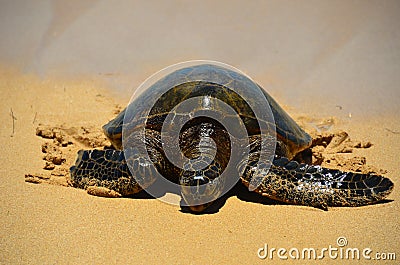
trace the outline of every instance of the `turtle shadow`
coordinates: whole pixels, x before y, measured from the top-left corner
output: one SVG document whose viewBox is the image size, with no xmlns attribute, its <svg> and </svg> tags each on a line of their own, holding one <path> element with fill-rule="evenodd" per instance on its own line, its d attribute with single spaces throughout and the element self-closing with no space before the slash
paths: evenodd
<svg viewBox="0 0 400 265">
<path fill-rule="evenodd" d="M 229 198 L 235 197 L 240 200 L 247 202 L 260 204 L 265 205 L 287 205 L 287 203 L 277 201 L 261 195 L 255 192 L 249 191 L 247 187 L 240 182 L 238 182 L 233 188 L 224 195 L 214 201 L 211 205 L 201 212 L 195 212 L 191 211 L 189 207 L 181 204 L 181 208 L 180 210 L 182 213 L 198 215 L 216 214 L 226 203 Z"/>
<path fill-rule="evenodd" d="M 245 186 L 239 181 L 225 194 L 216 200 L 208 207 L 204 211 L 200 212 L 196 212 L 192 211 L 189 207 L 185 205 L 185 202 L 181 198 L 180 207 L 180 212 L 187 214 L 201 215 L 212 214 L 218 213 L 220 210 L 226 203 L 229 198 L 235 197 L 240 200 L 248 202 L 261 204 L 265 205 L 269 205 L 286 204 L 268 198 L 257 193 L 249 191 L 247 187 Z M 151 199 L 160 199 L 168 193 L 176 194 L 180 196 L 179 190 L 164 190 L 162 191 L 158 190 L 154 191 L 150 194 L 145 189 L 137 193 L 126 197 L 132 199 L 144 200 Z"/>
<path fill-rule="evenodd" d="M 180 193 L 178 189 L 173 189 L 164 187 L 162 188 L 151 189 L 151 193 L 150 193 L 145 190 L 141 190 L 140 192 L 127 196 L 127 198 L 136 199 L 159 199 L 166 195 L 168 193 L 179 195 L 180 195 Z M 157 181 L 156 182 L 151 185 L 161 187 L 162 184 L 160 184 L 157 179 Z"/>
<path fill-rule="evenodd" d="M 154 196 L 150 194 L 144 190 L 143 190 L 139 192 L 138 193 L 127 196 L 127 198 L 133 199 L 137 200 L 135 199 L 141 200 L 146 199 L 156 199 L 160 198 L 166 194 L 158 194 L 155 196 Z"/>
<path fill-rule="evenodd" d="M 240 200 L 252 203 L 255 203 L 265 205 L 290 205 L 287 203 L 278 201 L 262 195 L 258 193 L 249 190 L 248 187 L 245 186 L 241 184 L 234 188 L 238 189 L 236 191 L 236 197 Z"/>
<path fill-rule="evenodd" d="M 378 201 L 372 204 L 372 205 L 377 204 L 375 205 L 381 204 L 385 204 L 395 201 L 392 199 L 385 199 Z"/>
<path fill-rule="evenodd" d="M 208 207 L 203 211 L 201 212 L 195 212 L 191 210 L 188 206 L 185 206 L 185 202 L 181 198 L 180 205 L 180 212 L 190 214 L 196 215 L 213 214 L 214 214 L 220 211 L 218 210 L 223 207 L 225 204 L 227 199 L 234 196 L 233 192 L 231 189 L 229 192 L 220 198 L 215 201 Z M 175 194 L 180 196 L 180 193 L 172 190 L 149 194 L 145 189 L 137 193 L 126 197 L 132 199 L 146 200 L 151 199 L 159 199 L 169 193 Z"/>
<path fill-rule="evenodd" d="M 200 212 L 193 212 L 181 199 L 180 208 L 180 212 L 185 214 L 200 215 L 204 215 L 215 214 L 219 212 L 221 208 L 225 205 L 228 199 L 235 197 L 242 201 L 264 205 L 272 206 L 277 205 L 291 205 L 291 204 L 274 200 L 262 195 L 255 192 L 249 191 L 250 190 L 239 181 L 232 189 L 222 196 L 216 200 L 208 207 L 204 211 Z M 147 193 L 144 189 L 142 191 L 136 194 L 130 196 L 127 198 L 136 199 L 158 199 L 164 196 L 169 193 L 180 195 L 179 192 L 173 191 L 165 191 L 157 193 L 151 194 Z M 395 201 L 390 199 L 385 199 L 372 204 L 385 204 Z M 369 205 L 358 206 L 357 208 L 367 206 Z"/>
</svg>

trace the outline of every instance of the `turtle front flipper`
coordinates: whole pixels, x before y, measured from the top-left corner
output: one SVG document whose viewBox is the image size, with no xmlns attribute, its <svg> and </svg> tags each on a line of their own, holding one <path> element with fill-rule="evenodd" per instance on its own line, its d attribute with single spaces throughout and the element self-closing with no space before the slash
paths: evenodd
<svg viewBox="0 0 400 265">
<path fill-rule="evenodd" d="M 295 161 L 290 161 L 286 158 L 279 158 L 274 160 L 269 170 L 263 169 L 262 162 L 259 170 L 253 167 L 247 167 L 244 172 L 243 180 L 244 184 L 248 186 L 251 181 L 258 184 L 254 191 L 273 199 L 289 203 L 316 207 L 327 210 L 329 206 L 361 206 L 375 203 L 387 197 L 392 190 L 394 185 L 390 179 L 378 175 L 347 172 L 324 168 L 320 166 L 301 164 Z"/>
<path fill-rule="evenodd" d="M 124 156 L 124 152 L 120 150 L 80 150 L 78 153 L 78 157 L 75 165 L 70 168 L 71 178 L 74 187 L 85 189 L 92 195 L 107 196 L 103 194 L 111 194 L 111 197 L 119 197 L 113 195 L 118 194 L 125 196 L 134 194 L 142 190 L 142 189 L 137 180 L 141 180 L 148 185 L 150 185 L 154 182 L 154 178 L 150 168 L 144 168 L 144 165 L 153 165 L 150 163 L 145 163 L 144 158 L 132 158 L 132 163 L 138 167 L 135 173 L 135 177 L 132 176 Z"/>
</svg>

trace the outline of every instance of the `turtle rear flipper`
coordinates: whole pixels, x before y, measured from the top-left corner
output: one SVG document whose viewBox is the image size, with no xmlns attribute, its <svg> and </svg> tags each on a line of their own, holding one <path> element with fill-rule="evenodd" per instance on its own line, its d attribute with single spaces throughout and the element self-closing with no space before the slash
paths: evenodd
<svg viewBox="0 0 400 265">
<path fill-rule="evenodd" d="M 73 185 L 78 188 L 87 189 L 90 187 L 91 191 L 95 187 L 99 187 L 106 188 L 123 196 L 134 194 L 142 190 L 142 189 L 137 180 L 143 180 L 150 185 L 153 181 L 153 177 L 150 169 L 141 168 L 136 171 L 137 176 L 133 177 L 129 170 L 127 163 L 124 156 L 124 152 L 119 150 L 112 150 L 80 150 L 75 165 L 70 168 L 71 178 Z M 143 167 L 142 158 L 137 158 L 137 163 L 135 165 Z M 92 192 L 91 194 L 102 196 L 102 193 Z M 135 159 L 133 158 L 131 162 L 134 163 Z"/>
<path fill-rule="evenodd" d="M 392 190 L 394 185 L 391 180 L 385 177 L 371 174 L 365 174 L 349 172 L 324 168 L 319 166 L 300 164 L 295 161 L 290 161 L 285 158 L 280 158 L 274 160 L 269 170 L 260 170 L 253 172 L 246 171 L 247 175 L 254 174 L 252 178 L 248 177 L 244 177 L 245 184 L 248 184 L 250 179 L 259 183 L 254 191 L 276 200 L 283 201 L 288 203 L 312 206 L 326 210 L 331 206 L 361 206 L 375 203 L 387 197 Z"/>
</svg>

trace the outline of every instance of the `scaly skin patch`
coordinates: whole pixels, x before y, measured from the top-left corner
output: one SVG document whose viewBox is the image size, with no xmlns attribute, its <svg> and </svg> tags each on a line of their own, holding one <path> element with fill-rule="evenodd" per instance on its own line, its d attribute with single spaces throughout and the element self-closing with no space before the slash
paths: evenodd
<svg viewBox="0 0 400 265">
<path fill-rule="evenodd" d="M 375 203 L 383 199 L 389 195 L 394 186 L 390 179 L 378 175 L 347 172 L 331 169 L 324 168 L 320 166 L 301 164 L 295 161 L 291 161 L 284 157 L 277 156 L 273 161 L 268 171 L 264 161 L 259 162 L 258 168 L 253 166 L 258 163 L 258 157 L 259 147 L 261 140 L 253 137 L 252 153 L 247 164 L 242 162 L 239 166 L 243 184 L 249 187 L 250 183 L 258 183 L 257 187 L 254 191 L 270 198 L 292 204 L 296 204 L 310 206 L 327 210 L 329 206 L 360 206 Z"/>
</svg>

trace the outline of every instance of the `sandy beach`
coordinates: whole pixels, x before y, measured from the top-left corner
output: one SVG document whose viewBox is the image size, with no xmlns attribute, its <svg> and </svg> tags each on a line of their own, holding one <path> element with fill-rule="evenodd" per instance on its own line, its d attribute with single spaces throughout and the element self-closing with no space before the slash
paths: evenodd
<svg viewBox="0 0 400 265">
<path fill-rule="evenodd" d="M 42 123 L 53 127 L 76 128 L 87 128 L 93 140 L 101 136 L 101 125 L 111 119 L 122 102 L 113 99 L 107 91 L 95 82 L 79 80 L 73 82 L 69 81 L 41 80 L 36 77 L 3 70 L 1 77 L 1 90 L 6 93 L 2 100 L 2 128 L 1 139 L 3 148 L 1 181 L 2 245 L 1 260 L 6 263 L 99 263 L 103 262 L 156 263 L 160 262 L 175 263 L 238 263 L 246 259 L 249 263 L 262 262 L 257 256 L 257 250 L 266 243 L 272 247 L 299 248 L 309 247 L 322 248 L 331 245 L 335 246 L 338 237 L 345 236 L 351 247 L 370 248 L 376 251 L 398 252 L 399 232 L 398 212 L 400 198 L 396 188 L 385 203 L 357 208 L 332 208 L 327 212 L 307 207 L 251 202 L 231 196 L 215 214 L 195 215 L 181 212 L 179 208 L 154 199 L 109 199 L 90 196 L 85 191 L 65 186 L 68 175 L 52 176 L 51 171 L 42 169 L 45 164 L 41 150 L 42 143 L 53 141 L 36 136 L 36 128 Z M 365 157 L 367 164 L 386 171 L 385 175 L 397 183 L 400 172 L 395 158 L 400 149 L 398 143 L 400 125 L 397 118 L 388 116 L 385 120 L 337 121 L 333 129 L 347 131 L 352 139 L 371 142 L 373 146 L 366 149 L 356 149 L 346 157 Z M 74 163 L 76 150 L 86 147 L 75 140 L 73 145 L 62 148 L 66 160 L 61 167 L 68 167 Z M 44 175 L 43 184 L 26 183 L 23 178 L 27 174 Z M 12 125 L 11 108 L 15 119 L 13 133 Z"/>
<path fill-rule="evenodd" d="M 15 49 L 9 39 L 0 47 L 0 139 L 2 148 L 0 169 L 0 264 L 263 264 L 293 262 L 294 264 L 366 263 L 362 256 L 359 260 L 331 258 L 326 254 L 324 260 L 282 260 L 276 255 L 261 260 L 259 250 L 267 244 L 269 249 L 314 248 L 319 250 L 330 247 L 346 250 L 346 248 L 370 249 L 371 264 L 395 264 L 400 257 L 400 195 L 398 187 L 400 182 L 398 155 L 400 153 L 398 2 L 387 2 L 387 7 L 369 1 L 369 4 L 315 4 L 326 17 L 306 7 L 288 7 L 287 5 L 260 4 L 260 8 L 254 2 L 246 12 L 237 2 L 229 10 L 233 15 L 219 18 L 218 11 L 224 10 L 224 4 L 214 6 L 216 12 L 206 13 L 207 7 L 189 7 L 188 5 L 169 7 L 143 3 L 140 8 L 152 10 L 152 16 L 161 20 L 139 26 L 135 36 L 126 36 L 126 47 L 122 41 L 115 43 L 113 55 L 101 49 L 112 45 L 112 41 L 101 47 L 101 33 L 90 35 L 93 25 L 103 25 L 107 31 L 113 27 L 96 20 L 110 5 L 102 1 L 87 7 L 79 5 L 68 17 L 62 3 L 41 6 L 45 22 L 47 9 L 54 13 L 46 22 L 31 23 L 32 32 L 40 32 L 42 39 L 31 36 L 30 48 L 24 50 L 23 41 L 15 41 Z M 315 137 L 318 133 L 333 134 L 344 131 L 351 140 L 350 152 L 335 151 L 322 165 L 345 170 L 376 172 L 393 180 L 396 187 L 384 202 L 363 207 L 333 207 L 326 211 L 304 206 L 288 205 L 258 198 L 229 195 L 215 213 L 196 215 L 180 211 L 180 208 L 152 198 L 118 198 L 118 199 L 89 196 L 86 191 L 69 186 L 67 169 L 74 163 L 79 149 L 101 148 L 108 144 L 100 128 L 127 105 L 131 92 L 150 75 L 165 66 L 181 61 L 202 58 L 219 60 L 232 64 L 253 77 L 281 104 L 296 121 Z M 162 34 L 169 26 L 182 23 L 183 18 L 194 16 L 191 25 L 196 27 L 205 23 L 204 27 L 197 28 L 197 34 L 181 35 L 188 32 L 185 25 L 171 31 L 172 39 L 183 38 L 183 43 L 177 43 Z M 127 23 L 128 18 L 137 23 L 147 17 L 135 9 L 132 19 L 126 9 L 127 2 L 110 12 L 114 24 L 118 15 Z M 46 167 L 43 146 L 57 141 L 63 146 L 59 147 L 59 165 L 53 161 Z M 228 30 L 233 33 L 250 32 L 240 36 L 251 44 L 246 49 L 230 35 L 217 35 Z M 0 17 L 16 30 L 13 35 L 3 27 L 1 34 L 14 37 L 24 30 L 22 26 L 13 26 L 11 16 Z M 280 26 L 280 15 L 287 15 L 294 28 Z M 38 128 L 44 128 L 55 134 L 49 139 L 37 135 Z M 163 8 L 168 12 L 177 9 L 180 15 L 174 20 L 171 15 L 160 18 Z M 229 19 L 254 10 L 256 19 L 249 15 L 238 22 Z M 5 10 L 28 14 L 27 8 L 14 8 L 10 3 Z M 43 21 L 34 15 L 25 17 L 23 24 L 28 25 L 31 21 Z M 159 46 L 150 43 L 158 36 L 167 38 Z M 143 42 L 131 49 L 127 45 L 133 45 L 135 37 L 142 37 Z M 375 260 L 380 256 L 388 259 L 392 252 L 396 254 L 396 260 Z M 222 22 L 206 33 L 207 23 Z M 348 243 L 341 248 L 336 241 L 343 236 Z M 153 35 L 144 37 L 138 33 L 148 30 Z M 339 13 L 347 23 L 334 20 Z M 223 51 L 230 42 L 234 51 Z M 93 43 L 77 36 L 91 36 Z M 293 14 L 306 14 L 312 21 Z M 75 46 L 69 42 L 71 39 L 80 39 Z M 205 14 L 206 22 L 194 14 Z M 110 33 L 125 36 L 128 31 Z M 266 19 L 261 8 L 271 15 Z M 331 28 L 330 36 L 321 34 Z M 156 32 L 150 31 L 159 22 Z M 266 43 L 265 50 L 256 50 Z M 52 27 L 39 28 L 44 23 Z M 271 27 L 258 27 L 271 23 Z M 24 52 L 18 55 L 17 48 Z M 281 29 L 290 31 L 287 35 Z M 91 51 L 96 50 L 97 57 Z"/>
</svg>

